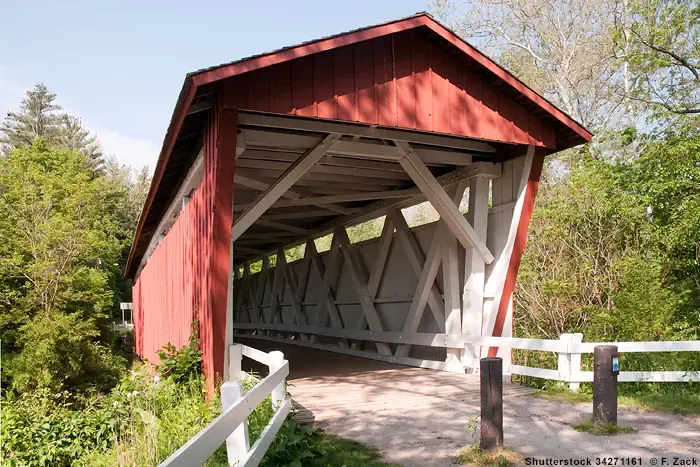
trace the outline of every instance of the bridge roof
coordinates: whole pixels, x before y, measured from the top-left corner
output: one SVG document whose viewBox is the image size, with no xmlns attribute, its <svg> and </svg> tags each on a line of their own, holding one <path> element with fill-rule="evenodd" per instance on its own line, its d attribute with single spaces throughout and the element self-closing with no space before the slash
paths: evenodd
<svg viewBox="0 0 700 467">
<path fill-rule="evenodd" d="M 151 185 L 137 229 L 127 268 L 127 276 L 133 276 L 150 240 L 196 158 L 202 143 L 203 128 L 211 109 L 221 105 L 240 109 L 361 123 L 382 127 L 395 127 L 433 135 L 438 134 L 476 142 L 490 142 L 502 154 L 508 154 L 516 144 L 541 146 L 549 153 L 572 147 L 591 140 L 592 134 L 581 125 L 497 64 L 425 13 L 419 13 L 414 16 L 363 28 L 253 56 L 187 74 L 169 125 Z M 367 88 L 361 85 L 364 79 L 368 80 Z"/>
</svg>

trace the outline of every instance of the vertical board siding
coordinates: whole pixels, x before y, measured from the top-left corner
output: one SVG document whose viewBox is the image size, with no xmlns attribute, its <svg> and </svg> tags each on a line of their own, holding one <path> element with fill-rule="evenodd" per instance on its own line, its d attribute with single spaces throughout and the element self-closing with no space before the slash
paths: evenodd
<svg viewBox="0 0 700 467">
<path fill-rule="evenodd" d="M 415 30 L 409 30 L 285 62 L 229 78 L 226 82 L 228 100 L 226 107 L 313 117 L 317 117 L 446 133 L 483 139 L 552 148 L 556 146 L 554 130 L 499 90 L 486 78 L 470 72 L 469 67 Z"/>
<path fill-rule="evenodd" d="M 199 318 L 199 336 L 203 357 L 203 370 L 207 381 L 208 393 L 213 394 L 215 375 L 223 372 L 230 247 L 230 232 L 232 221 L 233 174 L 235 157 L 237 116 L 236 111 L 213 111 L 206 126 L 203 145 L 204 161 L 203 180 L 170 230 L 155 250 L 136 279 L 133 289 L 136 349 L 141 358 L 157 361 L 156 352 L 168 343 L 180 348 L 188 343 L 193 321 Z"/>
<path fill-rule="evenodd" d="M 204 188 L 200 185 L 168 233 L 155 250 L 136 280 L 133 287 L 135 340 L 137 354 L 142 358 L 157 362 L 156 352 L 169 342 L 177 348 L 187 344 L 192 324 L 200 307 L 200 295 L 195 284 L 201 276 L 200 262 L 203 258 L 204 242 L 205 237 L 201 215 L 204 205 Z"/>
</svg>

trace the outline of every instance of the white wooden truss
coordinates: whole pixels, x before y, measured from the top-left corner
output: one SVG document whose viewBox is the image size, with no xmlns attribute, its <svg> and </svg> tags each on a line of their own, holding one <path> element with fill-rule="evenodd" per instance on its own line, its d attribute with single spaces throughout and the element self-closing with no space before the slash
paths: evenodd
<svg viewBox="0 0 700 467">
<path fill-rule="evenodd" d="M 303 196 L 289 189 L 293 185 L 285 182 L 289 169 L 275 183 L 256 187 L 264 191 L 256 202 L 236 208 L 244 212 L 234 226 L 238 239 L 245 230 L 236 227 L 261 220 L 262 224 L 293 235 L 307 235 L 304 258 L 288 264 L 283 249 L 275 251 L 275 266 L 271 268 L 265 255 L 260 272 L 250 274 L 250 261 L 244 262 L 242 275 L 233 274 L 231 339 L 249 337 L 285 342 L 398 363 L 458 372 L 474 366 L 474 361 L 489 350 L 469 344 L 467 336 L 491 335 L 518 224 L 533 155 L 532 149 L 526 155 L 497 164 L 463 162 L 457 176 L 435 177 L 408 142 L 395 141 L 391 151 L 384 151 L 378 160 L 395 159 L 417 188 L 353 195 Z M 330 250 L 319 254 L 312 239 L 329 230 L 312 231 L 284 224 L 284 216 L 271 217 L 265 214 L 266 208 L 292 206 L 343 207 L 333 204 L 365 199 L 378 199 L 372 208 L 352 212 L 357 223 L 379 215 L 386 215 L 382 233 L 378 238 L 355 244 L 351 243 L 346 230 L 347 223 L 330 224 L 333 238 Z M 428 199 L 442 217 L 438 222 L 410 228 L 398 207 Z M 465 216 L 457 208 L 466 188 L 469 194 L 469 209 Z M 335 138 L 324 147 L 350 151 L 349 145 Z M 324 153 L 308 151 L 292 167 L 296 167 L 310 154 L 318 161 Z M 502 335 L 510 336 L 513 330 L 507 327 Z M 232 248 L 247 248 L 236 241 Z"/>
</svg>

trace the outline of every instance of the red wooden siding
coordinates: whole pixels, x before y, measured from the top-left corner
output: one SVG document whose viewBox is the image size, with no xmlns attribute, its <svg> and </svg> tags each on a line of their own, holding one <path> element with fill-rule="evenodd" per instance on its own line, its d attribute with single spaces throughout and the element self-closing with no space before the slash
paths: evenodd
<svg viewBox="0 0 700 467">
<path fill-rule="evenodd" d="M 235 76 L 226 80 L 227 107 L 393 126 L 493 140 L 552 148 L 556 147 L 554 130 L 488 82 L 472 73 L 460 62 L 414 30 L 409 30 L 300 58 Z"/>
<path fill-rule="evenodd" d="M 135 282 L 133 291 L 136 350 L 139 356 L 157 362 L 156 351 L 169 342 L 178 348 L 188 343 L 192 322 L 196 317 L 201 305 L 202 296 L 199 281 L 202 276 L 206 245 L 206 228 L 203 214 L 205 205 L 203 186 L 199 187 L 167 235 L 155 250 Z"/>
<path fill-rule="evenodd" d="M 203 369 L 211 395 L 216 374 L 223 374 L 228 277 L 229 273 L 230 231 L 232 223 L 233 175 L 235 157 L 237 116 L 234 110 L 213 111 L 205 129 L 204 152 L 204 175 L 202 183 L 165 237 L 158 246 L 136 279 L 133 290 L 136 349 L 139 356 L 157 361 L 156 352 L 169 342 L 179 348 L 188 342 L 192 322 L 197 317 L 200 321 L 200 338 L 203 355 Z"/>
</svg>

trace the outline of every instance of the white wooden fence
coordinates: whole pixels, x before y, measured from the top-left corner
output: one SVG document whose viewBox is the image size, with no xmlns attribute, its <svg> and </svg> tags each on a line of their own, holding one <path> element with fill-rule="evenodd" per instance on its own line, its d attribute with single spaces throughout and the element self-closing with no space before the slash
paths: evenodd
<svg viewBox="0 0 700 467">
<path fill-rule="evenodd" d="M 160 467 L 189 467 L 203 464 L 215 450 L 226 441 L 227 452 L 229 465 L 240 467 L 254 467 L 259 464 L 291 409 L 291 399 L 286 395 L 285 380 L 289 373 L 289 363 L 285 360 L 282 352 L 274 351 L 268 353 L 240 344 L 229 345 L 229 380 L 222 385 L 221 389 L 223 412 L 214 420 L 161 464 Z M 249 444 L 247 418 L 265 399 L 268 395 L 271 395 L 274 414 L 270 421 L 252 447 Z M 244 391 L 242 380 L 246 375 L 241 371 L 241 362 L 243 355 L 269 367 L 269 375 L 261 380 L 248 392 Z"/>
<path fill-rule="evenodd" d="M 604 345 L 616 345 L 620 353 L 675 352 L 700 352 L 700 341 L 627 342 L 591 343 L 582 343 L 583 337 L 581 333 L 561 335 L 559 340 L 471 336 L 465 336 L 465 343 L 481 347 L 493 347 L 554 352 L 558 353 L 558 366 L 557 370 L 539 368 L 512 364 L 503 370 L 507 374 L 514 374 L 568 382 L 571 390 L 577 390 L 580 382 L 593 382 L 593 371 L 581 371 L 581 354 L 593 354 L 595 346 Z M 618 382 L 679 382 L 700 381 L 700 371 L 619 371 Z M 465 366 L 478 368 L 478 361 L 464 361 Z"/>
</svg>

